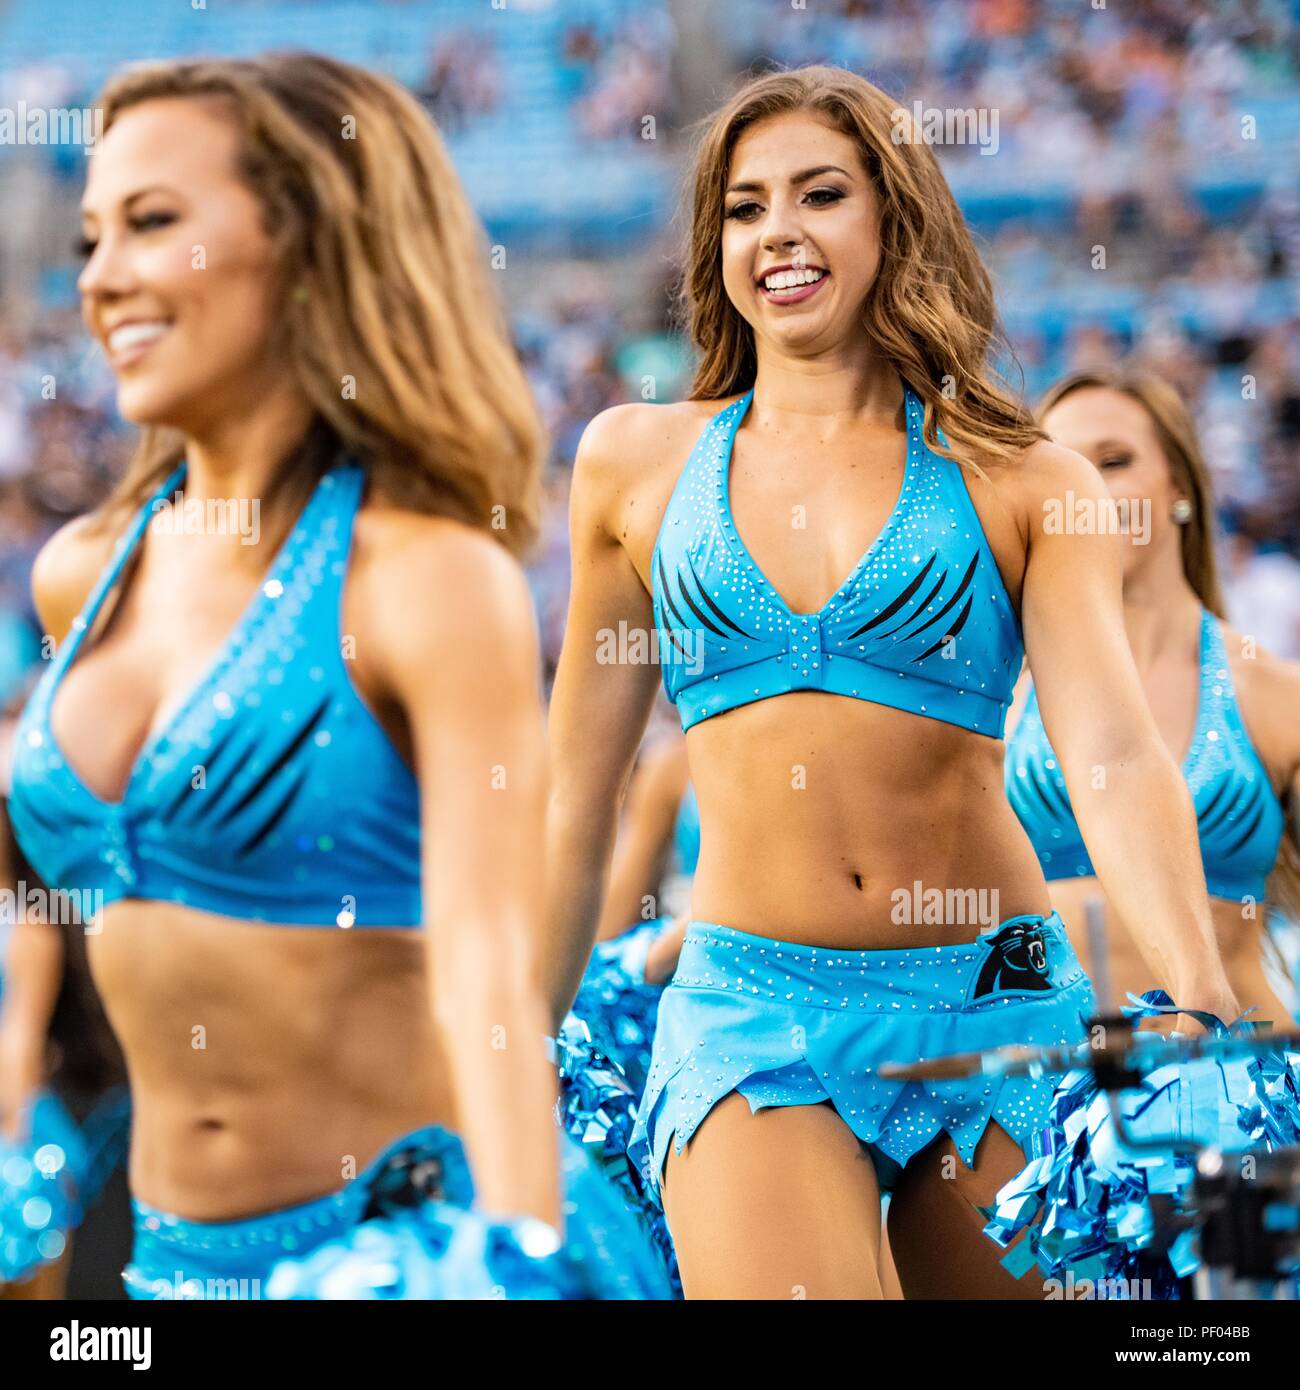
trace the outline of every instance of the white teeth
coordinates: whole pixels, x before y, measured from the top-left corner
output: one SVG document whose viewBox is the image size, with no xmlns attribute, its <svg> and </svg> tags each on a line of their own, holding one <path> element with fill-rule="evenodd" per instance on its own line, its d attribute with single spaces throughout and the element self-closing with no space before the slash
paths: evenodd
<svg viewBox="0 0 1300 1390">
<path fill-rule="evenodd" d="M 824 276 L 825 272 L 819 268 L 803 268 L 795 270 L 784 271 L 769 275 L 764 280 L 764 285 L 767 290 L 774 293 L 789 292 L 817 282 Z"/>
<path fill-rule="evenodd" d="M 169 325 L 160 321 L 152 322 L 136 322 L 124 325 L 114 330 L 108 336 L 107 345 L 110 352 L 116 352 L 156 340 L 166 331 Z"/>
</svg>

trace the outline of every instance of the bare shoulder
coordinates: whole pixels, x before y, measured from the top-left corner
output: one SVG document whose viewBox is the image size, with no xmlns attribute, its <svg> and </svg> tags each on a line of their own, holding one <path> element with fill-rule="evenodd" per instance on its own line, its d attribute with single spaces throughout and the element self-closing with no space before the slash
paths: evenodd
<svg viewBox="0 0 1300 1390">
<path fill-rule="evenodd" d="M 1004 464 L 997 468 L 996 475 L 1041 517 L 1042 503 L 1054 499 L 1064 499 L 1069 492 L 1080 497 L 1094 498 L 1104 495 L 1104 489 L 1095 466 L 1085 457 L 1050 440 L 1039 440 L 1026 448 L 1014 464 Z"/>
<path fill-rule="evenodd" d="M 44 543 L 34 562 L 31 579 L 33 600 L 43 628 L 58 641 L 65 636 L 112 556 L 118 536 L 92 513 L 67 522 Z"/>
<path fill-rule="evenodd" d="M 459 631 L 490 626 L 499 638 L 503 626 L 517 632 L 532 625 L 531 595 L 522 566 L 499 541 L 482 529 L 448 517 L 417 512 L 376 499 L 362 507 L 356 517 L 349 571 L 369 611 L 387 615 L 410 636 L 412 631 L 449 626 Z"/>
<path fill-rule="evenodd" d="M 677 473 L 708 422 L 735 397 L 719 401 L 686 401 L 668 404 L 629 403 L 612 407 L 595 416 L 586 427 L 574 460 L 574 499 L 587 505 L 615 502 L 665 470 Z"/>
<path fill-rule="evenodd" d="M 594 416 L 585 429 L 579 448 L 579 460 L 613 462 L 661 454 L 665 446 L 685 437 L 694 440 L 712 418 L 736 397 L 715 401 L 690 400 L 667 404 L 627 403 L 611 407 Z"/>
<path fill-rule="evenodd" d="M 1067 505 L 1071 496 L 1095 497 L 1100 484 L 1095 468 L 1083 457 L 1052 442 L 1039 439 L 1012 459 L 981 455 L 971 460 L 979 470 L 964 468 L 964 478 L 985 529 L 986 535 L 1013 590 L 1032 539 L 1043 531 L 1044 521 L 1056 507 Z"/>
</svg>

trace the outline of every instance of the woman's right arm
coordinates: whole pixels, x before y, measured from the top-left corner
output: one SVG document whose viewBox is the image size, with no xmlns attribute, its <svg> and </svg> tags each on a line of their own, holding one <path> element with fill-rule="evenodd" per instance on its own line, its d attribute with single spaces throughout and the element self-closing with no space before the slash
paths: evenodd
<svg viewBox="0 0 1300 1390">
<path fill-rule="evenodd" d="M 646 413 L 666 408 L 634 404 L 605 411 L 588 425 L 576 456 L 570 506 L 572 582 L 565 634 L 550 706 L 551 789 L 547 825 L 547 890 L 540 963 L 544 996 L 557 1027 L 572 1004 L 594 944 L 624 789 L 652 706 L 659 675 L 658 664 L 627 661 L 632 633 L 653 631 L 652 601 L 622 542 L 616 510 L 628 482 L 637 472 L 638 436 L 648 434 Z"/>
</svg>

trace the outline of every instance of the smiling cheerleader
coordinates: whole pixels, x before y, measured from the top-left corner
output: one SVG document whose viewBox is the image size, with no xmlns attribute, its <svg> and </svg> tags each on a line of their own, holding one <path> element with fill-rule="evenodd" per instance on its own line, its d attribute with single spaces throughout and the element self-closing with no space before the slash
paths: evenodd
<svg viewBox="0 0 1300 1390">
<path fill-rule="evenodd" d="M 1215 947 L 1187 793 L 1151 719 L 1123 631 L 1119 542 L 1045 530 L 1045 504 L 1068 493 L 1099 499 L 1104 490 L 1090 462 L 1053 443 L 987 373 L 995 321 L 989 280 L 932 153 L 921 141 L 898 142 L 895 103 L 863 79 L 838 69 L 809 67 L 748 83 L 708 124 L 696 156 L 685 295 L 700 362 L 688 402 L 622 406 L 596 417 L 579 448 L 571 503 L 574 585 L 554 696 L 546 973 L 553 1016 L 567 1010 L 593 945 L 620 794 L 661 678 L 681 717 L 700 814 L 701 849 L 681 958 L 660 1005 L 650 1074 L 631 1147 L 641 1175 L 664 1204 L 688 1298 L 880 1297 L 881 1186 L 893 1187 L 888 1230 L 904 1293 L 919 1297 L 1043 1297 L 1042 1282 L 1002 1270 L 978 1209 L 1022 1166 L 1029 1137 L 1044 1120 L 1054 1079 L 908 1084 L 878 1077 L 879 1065 L 1003 1044 L 1075 1041 L 1094 1002 L 1032 850 L 1002 791 L 1003 723 L 1026 648 L 1087 844 L 1149 961 L 1172 981 L 1184 1006 L 1236 1011 Z M 917 883 L 999 903 L 995 921 L 909 922 L 894 909 Z M 597 633 L 620 625 L 663 634 L 663 668 L 597 660 Z M 1089 791 L 1095 766 L 1107 767 L 1110 791 Z"/>
</svg>

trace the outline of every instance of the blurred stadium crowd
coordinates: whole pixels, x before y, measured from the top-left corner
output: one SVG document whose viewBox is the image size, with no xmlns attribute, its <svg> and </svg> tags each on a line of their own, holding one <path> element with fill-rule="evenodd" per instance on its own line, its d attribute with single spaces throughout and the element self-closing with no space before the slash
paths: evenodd
<svg viewBox="0 0 1300 1390">
<path fill-rule="evenodd" d="M 862 71 L 910 108 L 979 108 L 996 117 L 995 140 L 936 149 L 994 274 L 1015 358 L 1006 369 L 1031 398 L 1063 370 L 1133 356 L 1172 379 L 1193 403 L 1217 485 L 1230 616 L 1272 651 L 1300 655 L 1300 0 L 1141 0 L 1101 9 L 1065 0 L 709 0 L 512 0 L 503 8 L 435 0 L 246 0 L 206 15 L 160 0 L 88 9 L 69 0 L 0 0 L 0 109 L 82 107 L 122 61 L 304 45 L 391 71 L 437 116 L 493 242 L 507 253 L 503 284 L 519 345 L 553 436 L 546 526 L 531 568 L 549 660 L 558 654 L 567 585 L 565 518 L 569 469 L 581 428 L 600 409 L 624 399 L 672 399 L 685 389 L 689 357 L 672 331 L 669 296 L 676 242 L 670 214 L 684 149 L 680 124 L 701 115 L 738 73 L 776 64 L 831 60 Z M 40 650 L 26 582 L 35 550 L 61 520 L 95 504 L 130 451 L 132 435 L 115 416 L 111 376 L 79 325 L 70 246 L 84 158 L 76 147 L 0 145 L 0 193 L 11 211 L 0 231 L 0 709 L 19 697 Z"/>
</svg>

